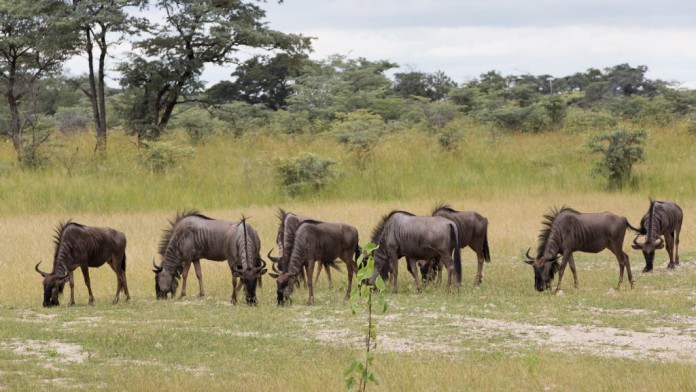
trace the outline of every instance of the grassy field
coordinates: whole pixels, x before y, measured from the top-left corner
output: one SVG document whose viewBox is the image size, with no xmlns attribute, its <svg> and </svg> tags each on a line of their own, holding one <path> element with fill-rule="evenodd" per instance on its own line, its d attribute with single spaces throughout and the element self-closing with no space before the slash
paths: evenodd
<svg viewBox="0 0 696 392">
<path fill-rule="evenodd" d="M 376 317 L 378 335 L 374 371 L 380 382 L 373 390 L 696 390 L 696 244 L 693 214 L 696 192 L 694 141 L 679 127 L 650 133 L 646 164 L 637 167 L 637 186 L 620 192 L 604 192 L 602 182 L 587 175 L 595 159 L 580 148 L 585 136 L 564 133 L 494 137 L 472 129 L 459 152 L 439 154 L 434 137 L 416 133 L 389 136 L 365 171 L 358 171 L 338 145 L 321 138 L 278 138 L 260 134 L 236 140 L 214 140 L 199 148 L 196 156 L 178 170 L 155 176 L 139 167 L 137 152 L 124 135 L 112 136 L 109 155 L 99 163 L 79 156 L 69 177 L 62 165 L 37 173 L 13 171 L 11 152 L 3 145 L 0 203 L 0 287 L 4 288 L 0 306 L 0 389 L 207 390 L 234 389 L 320 391 L 344 389 L 342 373 L 353 359 L 360 358 L 365 315 L 352 315 L 344 298 L 346 272 L 334 273 L 334 287 L 330 289 L 322 275 L 312 308 L 305 305 L 307 290 L 295 290 L 293 307 L 275 307 L 275 281 L 265 276 L 258 307 L 230 306 L 230 273 L 226 264 L 202 261 L 207 296 L 199 299 L 196 278 L 190 274 L 187 298 L 156 302 L 151 264 L 162 231 L 178 209 L 198 208 L 212 217 L 234 220 L 245 214 L 260 233 L 264 254 L 274 246 L 277 207 L 329 221 L 342 221 L 357 226 L 363 244 L 381 215 L 397 208 L 426 215 L 437 202 L 445 200 L 456 208 L 476 210 L 488 217 L 492 262 L 485 266 L 482 287 L 471 287 L 475 273 L 474 252 L 464 250 L 462 291 L 448 295 L 442 287 L 429 287 L 419 295 L 410 276 L 400 273 L 400 294 L 388 294 L 389 312 Z M 567 204 L 583 212 L 611 210 L 637 225 L 648 206 L 648 196 L 676 201 L 685 210 L 680 267 L 666 271 L 666 252 L 657 253 L 655 273 L 641 275 L 642 255 L 629 247 L 630 233 L 623 247 L 630 256 L 637 287 L 615 292 L 619 265 L 609 252 L 576 255 L 580 288 L 574 289 L 569 271 L 565 277 L 563 295 L 534 292 L 532 270 L 521 261 L 526 248 L 535 246 L 542 216 L 551 206 Z M 111 306 L 116 277 L 108 267 L 90 271 L 96 303 L 90 307 L 81 273 L 76 272 L 76 306 L 43 309 L 40 277 L 32 268 L 38 260 L 51 263 L 53 227 L 67 217 L 88 225 L 110 226 L 127 233 L 128 277 L 132 301 Z M 293 201 L 275 187 L 270 161 L 304 150 L 340 159 L 345 176 L 322 192 Z M 91 140 L 83 135 L 60 141 L 88 151 Z"/>
</svg>

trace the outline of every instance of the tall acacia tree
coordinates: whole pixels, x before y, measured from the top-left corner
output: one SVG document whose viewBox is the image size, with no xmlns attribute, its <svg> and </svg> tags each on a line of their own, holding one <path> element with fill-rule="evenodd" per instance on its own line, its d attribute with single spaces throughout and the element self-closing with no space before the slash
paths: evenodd
<svg viewBox="0 0 696 392">
<path fill-rule="evenodd" d="M 137 92 L 131 95 L 140 101 L 127 105 L 131 122 L 143 125 L 150 137 L 157 138 L 170 120 L 176 105 L 197 99 L 194 95 L 202 91 L 203 87 L 200 76 L 206 64 L 222 65 L 240 63 L 237 54 L 241 49 L 250 50 L 256 49 L 273 50 L 294 55 L 311 49 L 311 38 L 300 35 L 284 33 L 269 29 L 264 21 L 265 11 L 258 5 L 264 1 L 217 0 L 158 0 L 156 5 L 165 15 L 163 23 L 152 26 L 149 37 L 135 44 L 138 54 L 129 62 L 121 64 L 119 68 L 123 75 L 121 85 Z M 142 136 L 138 128 L 133 130 Z"/>
<path fill-rule="evenodd" d="M 76 36 L 66 21 L 66 7 L 62 1 L 50 0 L 16 0 L 11 2 L 5 1 L 0 2 L 0 81 L 2 81 L 3 94 L 8 104 L 10 115 L 10 120 L 5 131 L 12 138 L 13 146 L 17 154 L 18 161 L 22 163 L 26 150 L 33 148 L 43 140 L 28 140 L 23 134 L 26 127 L 31 126 L 35 113 L 36 98 L 34 94 L 38 81 L 47 75 L 58 71 L 65 60 L 74 54 Z"/>
<path fill-rule="evenodd" d="M 109 49 L 122 43 L 126 37 L 144 27 L 145 20 L 129 14 L 126 10 L 144 6 L 146 2 L 142 0 L 72 0 L 72 9 L 71 16 L 81 32 L 81 49 L 86 55 L 88 66 L 88 74 L 84 85 L 77 80 L 75 82 L 80 90 L 84 92 L 89 99 L 91 104 L 96 135 L 95 151 L 106 151 L 107 144 L 105 81 L 106 61 Z"/>
</svg>

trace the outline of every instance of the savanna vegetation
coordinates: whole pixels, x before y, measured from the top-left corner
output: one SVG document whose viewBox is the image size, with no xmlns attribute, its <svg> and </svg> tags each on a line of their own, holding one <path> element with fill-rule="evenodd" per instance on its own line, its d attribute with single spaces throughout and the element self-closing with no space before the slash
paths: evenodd
<svg viewBox="0 0 696 392">
<path fill-rule="evenodd" d="M 275 307 L 275 282 L 265 275 L 257 307 L 229 304 L 231 274 L 226 264 L 202 261 L 207 296 L 199 299 L 195 274 L 189 274 L 187 298 L 155 301 L 152 263 L 162 231 L 178 210 L 197 209 L 215 218 L 234 220 L 246 215 L 261 237 L 264 253 L 275 246 L 278 207 L 326 221 L 343 221 L 358 228 L 363 245 L 380 216 L 396 208 L 427 215 L 442 200 L 461 210 L 476 210 L 488 218 L 492 262 L 485 265 L 483 285 L 473 288 L 474 254 L 464 250 L 463 288 L 455 295 L 433 285 L 418 294 L 411 278 L 402 272 L 399 294 L 386 294 L 387 312 L 373 315 L 375 343 L 369 368 L 380 384 L 367 386 L 376 390 L 696 390 L 696 289 L 693 210 L 696 200 L 696 92 L 646 77 L 647 67 L 623 64 L 567 75 L 503 75 L 493 69 L 470 81 L 454 81 L 443 72 L 402 71 L 394 62 L 336 55 L 318 60 L 309 58 L 310 38 L 278 32 L 264 24 L 262 2 L 179 0 L 175 1 L 21 1 L 0 3 L 0 83 L 5 101 L 0 107 L 0 288 L 0 389 L 22 390 L 92 388 L 111 390 L 233 389 L 252 386 L 262 390 L 343 390 L 345 369 L 364 356 L 365 318 L 344 300 L 346 273 L 335 273 L 332 289 L 321 276 L 314 307 L 304 306 L 306 290 L 295 290 L 293 307 Z M 535 246 L 542 216 L 552 206 L 569 205 L 583 212 L 611 210 L 637 225 L 651 198 L 676 201 L 684 210 L 679 268 L 665 270 L 666 253 L 658 250 L 655 273 L 641 275 L 642 255 L 626 243 L 637 286 L 617 292 L 618 267 L 611 253 L 576 254 L 580 286 L 575 290 L 566 274 L 563 295 L 536 294 L 531 268 L 522 262 L 526 249 Z M 70 218 L 87 225 L 114 227 L 126 233 L 131 302 L 110 305 L 117 279 L 107 266 L 89 272 L 97 303 L 90 307 L 81 273 L 75 272 L 77 306 L 42 309 L 40 277 L 32 268 L 40 259 L 51 264 L 53 227 Z M 230 79 L 207 87 L 199 75 L 206 64 L 230 65 Z M 62 72 L 64 59 L 79 52 L 91 63 L 88 74 L 76 77 Z M 131 57 L 119 63 L 105 54 L 118 42 L 134 41 Z M 167 17 L 160 25 L 135 16 L 141 7 L 159 8 Z M 118 68 L 119 86 L 105 85 L 107 69 Z"/>
</svg>

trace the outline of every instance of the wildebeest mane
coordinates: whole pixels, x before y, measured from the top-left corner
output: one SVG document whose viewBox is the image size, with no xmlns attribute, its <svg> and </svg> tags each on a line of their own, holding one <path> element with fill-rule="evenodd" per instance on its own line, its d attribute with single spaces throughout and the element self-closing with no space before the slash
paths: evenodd
<svg viewBox="0 0 696 392">
<path fill-rule="evenodd" d="M 436 213 L 440 211 L 444 211 L 450 213 L 454 213 L 459 212 L 453 208 L 448 204 L 444 202 L 439 202 L 435 207 L 432 212 L 431 215 L 435 215 Z"/>
<path fill-rule="evenodd" d="M 569 212 L 575 214 L 579 214 L 579 212 L 574 209 L 564 205 L 559 210 L 557 207 L 553 207 L 549 213 L 544 215 L 544 219 L 542 222 L 543 228 L 538 236 L 537 258 L 542 257 L 545 250 L 546 245 L 552 233 L 553 229 L 553 225 L 557 217 L 561 214 L 565 212 Z"/>
<path fill-rule="evenodd" d="M 320 221 L 309 219 L 299 223 L 294 231 L 288 233 L 288 237 L 291 241 L 292 247 L 292 253 L 288 257 L 286 263 L 287 268 L 286 272 L 290 273 L 292 259 L 303 261 L 305 258 L 306 252 L 314 248 L 315 243 L 322 241 L 322 237 L 326 235 L 324 232 L 315 230 L 312 236 L 302 236 L 298 238 L 297 234 L 302 227 L 324 223 Z M 301 270 L 301 265 L 296 268 L 295 274 Z M 298 254 L 294 255 L 295 251 Z M 314 243 L 310 243 L 311 240 Z"/>
<path fill-rule="evenodd" d="M 415 216 L 412 213 L 401 210 L 392 210 L 390 213 L 386 214 L 381 217 L 379 222 L 372 232 L 371 237 L 371 242 L 378 244 L 384 230 L 386 224 L 389 220 L 394 214 L 401 213 L 405 214 L 409 216 Z"/>
<path fill-rule="evenodd" d="M 169 221 L 170 227 L 164 230 L 158 248 L 158 252 L 161 256 L 165 255 L 167 248 L 178 223 L 185 218 L 193 216 L 201 218 L 207 220 L 211 220 L 213 219 L 203 215 L 197 210 L 185 210 L 183 211 L 177 212 L 175 219 Z"/>
<path fill-rule="evenodd" d="M 68 220 L 64 222 L 60 222 L 54 231 L 54 242 L 55 246 L 54 255 L 54 264 L 53 268 L 55 273 L 55 264 L 59 257 L 59 253 L 63 242 L 63 236 L 65 232 L 69 226 L 75 226 L 80 228 L 84 228 L 85 226 L 81 224 L 72 221 L 72 219 L 68 219 Z M 68 247 L 67 252 L 72 252 L 71 244 L 65 244 L 69 246 Z"/>
</svg>

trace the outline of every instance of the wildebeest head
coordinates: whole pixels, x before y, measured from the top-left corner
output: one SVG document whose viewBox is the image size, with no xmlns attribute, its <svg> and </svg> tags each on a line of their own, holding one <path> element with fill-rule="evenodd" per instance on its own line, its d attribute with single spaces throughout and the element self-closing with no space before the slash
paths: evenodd
<svg viewBox="0 0 696 392">
<path fill-rule="evenodd" d="M 556 258 L 548 260 L 543 258 L 543 256 L 538 257 L 535 259 L 530 256 L 528 250 L 526 254 L 526 258 L 525 262 L 533 267 L 534 271 L 535 287 L 536 291 L 542 292 L 546 289 L 551 289 L 551 282 L 553 281 L 555 274 L 559 269 L 558 259 Z"/>
<path fill-rule="evenodd" d="M 256 288 L 260 277 L 267 272 L 265 261 L 259 257 L 256 262 L 257 266 L 260 262 L 261 265 L 253 268 L 243 268 L 241 264 L 236 264 L 232 271 L 233 275 L 239 278 L 245 287 L 246 301 L 248 305 L 257 305 L 256 292 Z"/>
<path fill-rule="evenodd" d="M 295 283 L 295 277 L 287 274 L 287 272 L 280 270 L 276 267 L 275 261 L 272 265 L 272 268 L 274 272 L 269 274 L 272 278 L 276 279 L 277 287 L 277 306 L 284 306 L 286 303 L 291 306 L 291 299 L 290 297 L 293 291 Z"/>
<path fill-rule="evenodd" d="M 43 278 L 43 283 L 42 281 L 44 292 L 43 307 L 59 306 L 59 296 L 62 294 L 65 284 L 69 279 L 69 275 L 67 274 L 59 276 L 51 273 L 46 273 L 38 269 L 39 264 L 43 261 L 40 261 L 36 264 L 35 269 Z"/>
<path fill-rule="evenodd" d="M 655 250 L 664 248 L 664 241 L 660 236 L 655 240 L 650 239 L 646 238 L 645 242 L 641 243 L 638 242 L 638 236 L 636 236 L 633 241 L 632 248 L 642 251 L 646 261 L 646 265 L 652 269 L 653 262 L 654 258 Z"/>
<path fill-rule="evenodd" d="M 155 283 L 156 295 L 157 299 L 167 299 L 169 294 L 171 293 L 171 297 L 174 298 L 178 287 L 178 274 L 176 277 L 163 269 L 162 266 L 157 266 L 153 258 L 153 271 L 155 274 Z"/>
</svg>

